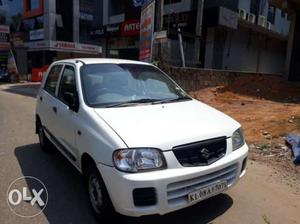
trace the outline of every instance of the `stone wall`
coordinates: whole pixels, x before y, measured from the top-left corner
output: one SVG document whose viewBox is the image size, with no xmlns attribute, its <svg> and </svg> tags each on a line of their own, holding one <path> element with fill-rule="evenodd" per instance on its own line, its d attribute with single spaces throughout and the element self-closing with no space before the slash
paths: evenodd
<svg viewBox="0 0 300 224">
<path fill-rule="evenodd" d="M 255 76 L 259 77 L 266 76 L 273 76 L 277 77 L 281 75 L 268 74 L 264 74 L 244 72 L 234 71 L 219 70 L 205 69 L 191 68 L 169 67 L 163 67 L 162 69 L 173 79 L 185 90 L 188 92 L 192 91 L 196 91 L 203 88 L 207 87 L 220 86 L 225 86 L 239 79 L 246 79 Z"/>
</svg>

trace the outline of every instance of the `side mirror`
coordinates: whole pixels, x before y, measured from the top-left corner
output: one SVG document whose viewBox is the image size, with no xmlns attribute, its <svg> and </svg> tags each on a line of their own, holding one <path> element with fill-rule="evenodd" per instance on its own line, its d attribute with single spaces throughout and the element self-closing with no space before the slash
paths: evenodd
<svg viewBox="0 0 300 224">
<path fill-rule="evenodd" d="M 79 108 L 79 102 L 77 94 L 76 94 L 69 92 L 65 92 L 64 95 L 64 99 L 67 104 L 69 107 L 69 109 L 73 111 L 78 112 Z"/>
</svg>

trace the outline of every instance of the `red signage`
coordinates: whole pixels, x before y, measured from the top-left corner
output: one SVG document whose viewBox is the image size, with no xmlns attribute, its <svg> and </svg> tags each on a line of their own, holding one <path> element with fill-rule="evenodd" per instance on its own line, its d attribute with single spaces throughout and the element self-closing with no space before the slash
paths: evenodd
<svg viewBox="0 0 300 224">
<path fill-rule="evenodd" d="M 32 8 L 31 4 L 31 0 L 23 0 L 24 9 L 24 13 L 23 17 L 26 18 L 30 18 L 42 15 L 44 14 L 44 0 L 38 0 L 38 7 L 33 9 Z"/>
<path fill-rule="evenodd" d="M 128 20 L 130 21 L 126 21 L 122 23 L 121 28 L 121 35 L 124 36 L 133 36 L 137 35 L 136 36 L 140 34 L 140 21 L 138 20 Z"/>
<path fill-rule="evenodd" d="M 32 68 L 32 72 L 31 81 L 34 82 L 38 82 L 42 81 L 43 77 L 46 73 L 48 69 L 48 67 L 50 66 L 46 65 L 40 68 Z"/>
<path fill-rule="evenodd" d="M 75 43 L 71 42 L 56 42 L 54 45 L 55 48 L 70 49 L 74 49 L 76 48 Z"/>
</svg>

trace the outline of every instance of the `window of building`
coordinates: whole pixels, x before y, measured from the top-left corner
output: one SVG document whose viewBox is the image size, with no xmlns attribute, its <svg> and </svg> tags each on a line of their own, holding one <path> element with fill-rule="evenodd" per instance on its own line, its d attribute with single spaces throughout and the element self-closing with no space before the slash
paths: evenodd
<svg viewBox="0 0 300 224">
<path fill-rule="evenodd" d="M 100 35 L 96 34 L 97 30 L 98 31 L 102 28 L 103 10 L 103 5 L 101 1 L 97 0 L 80 0 L 79 3 L 79 35 L 79 42 L 82 43 L 99 45 L 101 41 L 100 39 Z"/>
<path fill-rule="evenodd" d="M 272 23 L 273 25 L 275 23 L 276 9 L 274 6 L 270 5 L 269 4 L 268 15 L 268 21 Z"/>
<path fill-rule="evenodd" d="M 60 17 L 56 17 L 56 40 L 59 41 L 64 41 L 73 42 L 73 0 L 66 0 L 62 1 L 60 0 L 56 0 L 56 14 L 61 16 Z"/>
<path fill-rule="evenodd" d="M 261 0 L 251 0 L 250 11 L 252 14 L 259 15 L 259 11 L 261 3 Z"/>
<path fill-rule="evenodd" d="M 109 3 L 109 11 L 111 16 L 120 14 L 124 13 L 124 3 L 123 1 L 115 0 L 110 0 Z"/>
<path fill-rule="evenodd" d="M 181 2 L 181 0 L 165 0 L 164 3 L 166 5 L 176 3 Z"/>
<path fill-rule="evenodd" d="M 283 11 L 281 11 L 281 16 L 282 18 L 286 18 L 286 13 Z"/>
<path fill-rule="evenodd" d="M 29 3 L 29 10 L 35 10 L 39 8 L 40 7 L 39 3 L 40 5 L 40 1 L 38 0 L 30 0 Z"/>
</svg>

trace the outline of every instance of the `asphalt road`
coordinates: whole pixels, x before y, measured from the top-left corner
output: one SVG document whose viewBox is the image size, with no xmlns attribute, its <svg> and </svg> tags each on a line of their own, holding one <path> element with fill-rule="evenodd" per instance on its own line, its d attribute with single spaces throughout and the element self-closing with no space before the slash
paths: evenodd
<svg viewBox="0 0 300 224">
<path fill-rule="evenodd" d="M 79 174 L 58 152 L 52 153 L 43 153 L 39 147 L 37 137 L 34 133 L 35 85 L 6 85 L 0 84 L 0 223 L 54 223 L 97 223 L 91 213 L 84 188 Z M 134 218 L 120 217 L 120 223 L 182 223 L 189 224 L 214 223 L 300 223 L 300 196 L 295 194 L 293 189 L 280 181 L 272 169 L 254 162 L 249 162 L 248 171 L 245 177 L 236 186 L 225 193 L 201 202 L 194 206 L 162 217 L 156 216 L 141 218 Z M 35 176 L 44 182 L 48 190 L 49 200 L 45 210 L 39 215 L 33 218 L 22 218 L 15 215 L 9 208 L 7 204 L 7 191 L 11 182 L 22 176 Z"/>
</svg>

